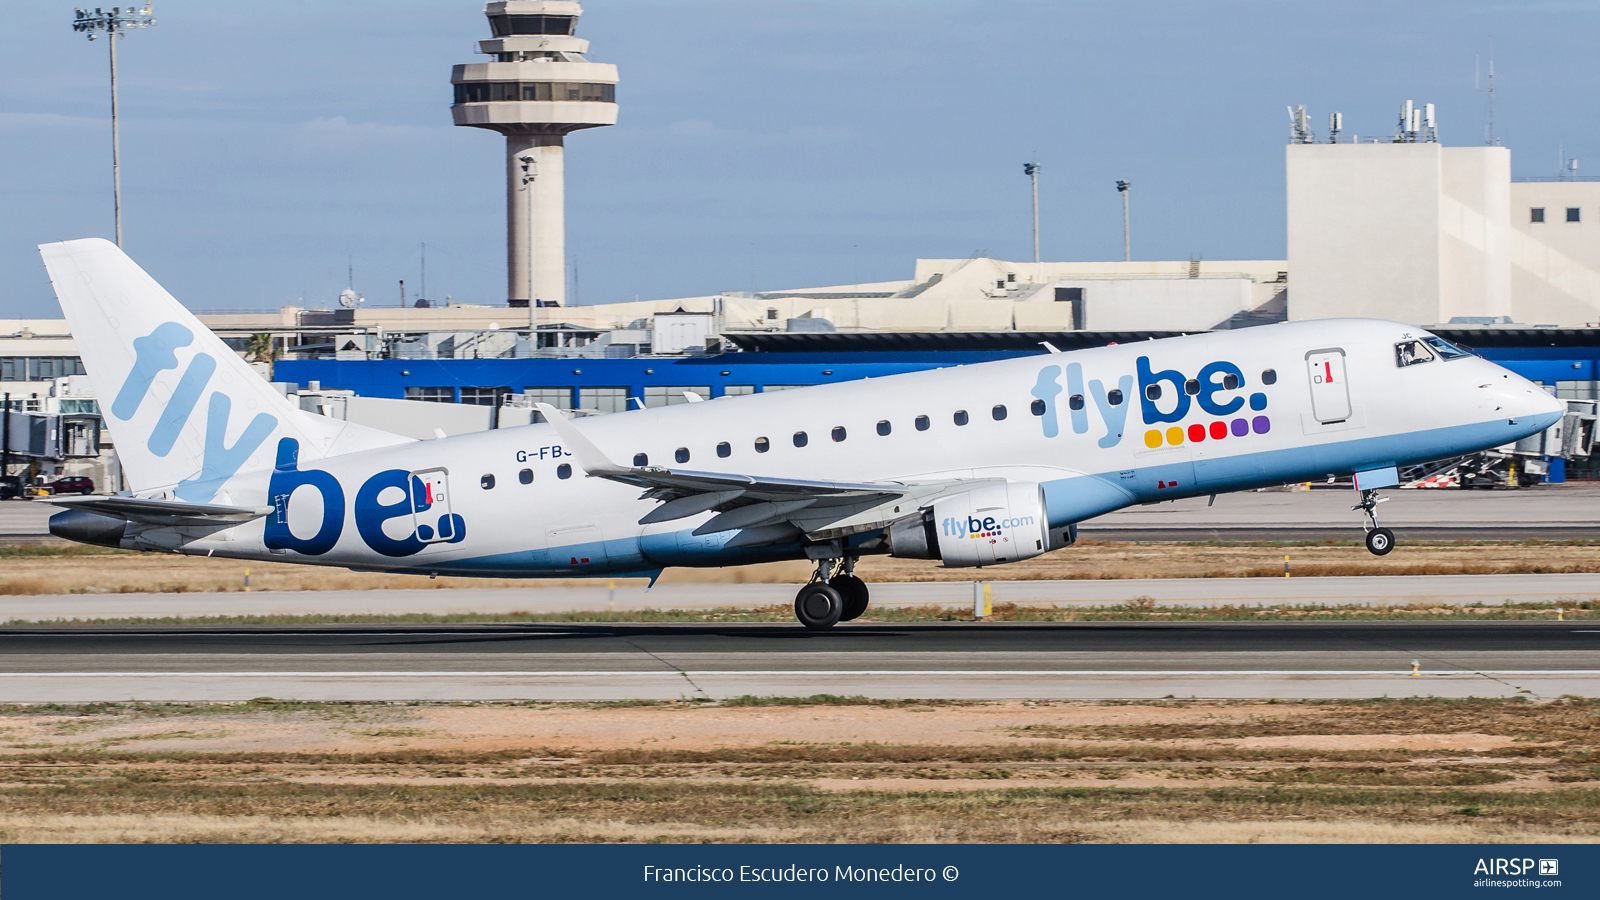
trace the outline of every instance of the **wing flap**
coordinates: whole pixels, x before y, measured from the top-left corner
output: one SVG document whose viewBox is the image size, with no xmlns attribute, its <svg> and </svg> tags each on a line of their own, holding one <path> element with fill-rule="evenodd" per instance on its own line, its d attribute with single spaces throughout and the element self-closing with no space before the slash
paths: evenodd
<svg viewBox="0 0 1600 900">
<path fill-rule="evenodd" d="M 804 534 L 809 540 L 829 540 L 882 528 L 940 497 L 1005 479 L 947 479 L 930 482 L 829 482 L 647 467 L 623 467 L 613 461 L 559 412 L 546 404 L 534 404 L 572 452 L 584 474 L 644 488 L 643 498 L 665 502 L 639 521 L 643 524 L 670 521 L 711 511 L 717 514 L 693 530 L 695 535 L 738 531 L 725 546 L 730 548 L 776 542 Z"/>
</svg>

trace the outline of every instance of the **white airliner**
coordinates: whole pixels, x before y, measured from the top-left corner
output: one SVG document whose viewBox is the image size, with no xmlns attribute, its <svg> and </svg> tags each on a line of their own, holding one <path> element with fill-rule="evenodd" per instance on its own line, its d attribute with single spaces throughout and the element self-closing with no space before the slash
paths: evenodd
<svg viewBox="0 0 1600 900">
<path fill-rule="evenodd" d="M 296 409 L 112 243 L 89 239 L 42 245 L 43 258 L 114 437 L 129 489 L 118 496 L 53 497 L 52 534 L 112 547 L 407 573 L 493 577 L 656 576 L 667 566 L 711 567 L 790 559 L 816 560 L 816 576 L 796 596 L 796 616 L 808 628 L 825 629 L 865 611 L 869 593 L 853 567 L 865 553 L 942 560 L 945 567 L 982 567 L 1027 559 L 1074 543 L 1077 523 L 1129 505 L 1354 474 L 1371 552 L 1388 553 L 1395 538 L 1375 520 L 1377 489 L 1397 486 L 1397 467 L 1479 451 L 1537 433 L 1561 419 L 1564 406 L 1539 386 L 1416 327 L 1376 320 L 1307 321 L 1066 352 L 572 420 L 541 404 L 546 423 L 418 441 Z"/>
</svg>

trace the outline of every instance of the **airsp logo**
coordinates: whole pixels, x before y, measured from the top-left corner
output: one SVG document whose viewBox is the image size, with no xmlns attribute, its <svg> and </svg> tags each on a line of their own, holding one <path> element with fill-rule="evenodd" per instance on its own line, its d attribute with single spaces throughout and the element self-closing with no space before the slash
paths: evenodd
<svg viewBox="0 0 1600 900">
<path fill-rule="evenodd" d="M 1480 858 L 1474 870 L 1474 875 L 1506 875 L 1519 876 L 1531 873 L 1535 866 L 1535 860 L 1530 858 Z M 1539 875 L 1557 875 L 1559 870 L 1558 859 L 1542 859 L 1537 861 Z"/>
</svg>

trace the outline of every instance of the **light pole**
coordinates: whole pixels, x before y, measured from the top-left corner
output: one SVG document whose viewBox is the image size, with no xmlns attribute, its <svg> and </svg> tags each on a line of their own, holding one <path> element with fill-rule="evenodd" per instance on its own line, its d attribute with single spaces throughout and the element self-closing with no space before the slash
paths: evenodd
<svg viewBox="0 0 1600 900">
<path fill-rule="evenodd" d="M 1037 176 L 1041 166 L 1034 162 L 1028 162 L 1023 165 L 1024 173 L 1030 178 L 1032 198 L 1033 254 L 1036 269 L 1039 269 L 1040 258 Z M 1042 280 L 1042 269 L 1036 273 L 1036 280 Z"/>
<path fill-rule="evenodd" d="M 534 186 L 537 176 L 537 165 L 535 157 L 531 153 L 518 157 L 523 173 L 519 190 L 526 193 L 528 212 L 527 280 L 529 291 L 529 307 L 530 327 L 536 327 L 537 323 L 538 292 L 534 280 L 535 269 L 534 252 L 536 245 L 536 225 L 534 217 Z"/>
<path fill-rule="evenodd" d="M 1122 196 L 1124 219 L 1124 239 L 1125 261 L 1131 261 L 1131 249 L 1129 227 L 1129 192 L 1130 182 L 1123 180 L 1118 180 L 1115 187 Z"/>
<path fill-rule="evenodd" d="M 86 34 L 92 42 L 100 31 L 107 32 L 110 63 L 114 202 L 116 242 L 120 249 L 122 242 L 122 230 L 120 192 L 120 149 L 118 119 L 117 68 L 116 47 L 118 40 L 128 28 L 148 28 L 156 23 L 150 2 L 141 7 L 115 7 L 108 12 L 98 8 L 92 12 L 75 7 L 74 31 Z"/>
</svg>

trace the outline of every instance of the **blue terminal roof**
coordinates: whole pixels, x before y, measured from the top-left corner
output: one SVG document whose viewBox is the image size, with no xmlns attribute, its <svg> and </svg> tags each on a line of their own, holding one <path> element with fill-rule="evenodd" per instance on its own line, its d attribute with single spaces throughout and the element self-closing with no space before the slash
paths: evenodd
<svg viewBox="0 0 1600 900">
<path fill-rule="evenodd" d="M 643 397 L 646 387 L 708 387 L 712 397 L 721 396 L 727 386 L 806 385 L 846 381 L 1044 353 L 1041 340 L 1064 350 L 1172 336 L 1173 332 L 1021 332 L 837 333 L 729 334 L 728 339 L 745 351 L 703 356 L 602 359 L 490 359 L 282 360 L 275 365 L 275 379 L 305 386 L 315 380 L 325 388 L 351 390 L 362 396 L 403 398 L 407 387 L 507 387 L 517 391 L 532 387 L 626 387 L 630 396 Z M 1600 379 L 1600 329 L 1471 328 L 1434 330 L 1443 337 L 1472 347 L 1484 356 L 1531 379 L 1546 382 Z"/>
<path fill-rule="evenodd" d="M 853 380 L 1007 358 L 1022 354 L 994 351 L 829 354 L 823 353 L 727 354 L 686 358 L 411 360 L 292 360 L 276 362 L 274 379 L 304 386 L 316 380 L 325 388 L 349 389 L 363 396 L 404 398 L 406 387 L 508 387 L 519 391 L 525 387 L 629 387 L 629 395 L 642 396 L 644 386 L 708 386 L 713 397 L 722 395 L 726 385 L 750 385 L 761 391 L 767 385 L 809 385 Z"/>
</svg>

